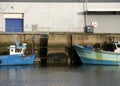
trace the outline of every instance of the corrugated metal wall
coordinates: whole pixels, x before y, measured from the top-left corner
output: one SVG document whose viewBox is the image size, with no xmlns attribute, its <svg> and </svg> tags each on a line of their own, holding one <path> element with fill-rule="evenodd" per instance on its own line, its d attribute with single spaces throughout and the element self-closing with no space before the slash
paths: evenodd
<svg viewBox="0 0 120 86">
<path fill-rule="evenodd" d="M 92 14 L 87 16 L 87 25 L 90 25 L 92 21 L 93 22 L 97 22 L 97 27 L 94 29 L 95 33 L 120 33 L 120 15 L 105 14 L 100 15 L 99 13 L 99 15 L 94 13 L 92 16 Z"/>
<path fill-rule="evenodd" d="M 34 6 L 28 11 L 24 14 L 25 20 L 24 22 L 27 23 L 24 25 L 28 27 L 24 27 L 28 30 L 30 30 L 31 26 L 31 24 L 33 25 L 37 25 L 38 27 L 38 31 L 43 31 L 48 29 L 48 31 L 53 32 L 67 32 L 72 31 L 74 32 L 79 31 L 83 31 L 83 29 L 82 29 L 84 24 L 83 19 L 83 15 L 78 14 L 83 11 L 83 9 L 79 9 L 77 8 L 82 8 L 82 4 L 70 3 L 64 4 L 66 3 L 60 3 L 62 4 L 56 3 L 52 3 L 48 4 L 44 3 L 45 4 L 37 4 Z"/>
<path fill-rule="evenodd" d="M 120 18 L 120 14 L 116 11 L 114 11 L 114 10 L 118 9 L 119 11 L 120 7 L 120 3 L 116 3 L 118 2 L 118 0 L 114 0 L 115 3 L 76 3 L 75 2 L 74 0 L 64 0 L 64 2 L 70 1 L 74 3 L 26 3 L 19 3 L 15 2 L 13 3 L 5 2 L 0 3 L 0 20 L 1 18 L 0 24 L 0 28 L 1 26 L 4 30 L 0 30 L 3 31 L 5 30 L 5 18 L 3 16 L 4 14 L 13 13 L 22 13 L 24 16 L 24 27 L 24 31 L 32 31 L 34 25 L 35 27 L 36 25 L 36 31 L 42 32 L 40 31 L 58 32 L 84 32 L 85 23 L 84 12 L 89 9 L 93 9 L 95 10 L 100 9 L 102 10 L 107 9 L 105 10 L 113 9 L 113 10 L 113 12 L 106 12 L 106 14 L 97 13 L 89 14 L 89 12 L 88 12 L 86 17 L 87 25 L 90 25 L 92 21 L 93 22 L 97 22 L 98 23 L 98 27 L 95 28 L 95 33 L 120 33 L 119 29 L 120 25 L 119 26 Z M 103 0 L 91 0 L 91 2 L 103 2 Z M 107 2 L 113 2 L 113 0 L 104 0 L 104 2 L 106 1 Z M 79 2 L 83 0 L 76 0 L 76 2 L 78 1 Z M 57 0 L 59 1 L 61 2 L 61 0 Z M 118 13 L 117 15 L 115 14 Z M 89 0 L 87 1 L 89 2 Z M 114 14 L 111 14 L 112 13 Z"/>
<path fill-rule="evenodd" d="M 120 0 L 0 0 L 0 2 L 86 2 L 84 1 L 91 2 L 120 2 Z"/>
</svg>

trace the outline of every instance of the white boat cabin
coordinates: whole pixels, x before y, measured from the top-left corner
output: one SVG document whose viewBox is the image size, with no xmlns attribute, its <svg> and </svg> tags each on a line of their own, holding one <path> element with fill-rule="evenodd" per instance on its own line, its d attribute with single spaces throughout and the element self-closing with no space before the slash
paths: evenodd
<svg viewBox="0 0 120 86">
<path fill-rule="evenodd" d="M 26 45 L 28 44 L 24 43 L 23 42 L 22 46 L 18 45 L 20 46 L 12 45 L 10 45 L 9 50 L 9 54 L 12 55 L 19 54 L 23 54 L 24 55 L 26 49 Z"/>
<path fill-rule="evenodd" d="M 120 42 L 118 41 L 119 42 L 114 42 L 115 49 L 114 52 L 116 53 L 120 53 Z"/>
<path fill-rule="evenodd" d="M 9 54 L 12 55 L 20 54 L 24 55 L 26 48 L 27 43 L 23 43 L 22 45 L 19 45 L 19 43 L 16 39 L 16 36 L 14 36 L 14 39 L 15 45 L 11 45 L 7 48 L 9 49 Z"/>
</svg>

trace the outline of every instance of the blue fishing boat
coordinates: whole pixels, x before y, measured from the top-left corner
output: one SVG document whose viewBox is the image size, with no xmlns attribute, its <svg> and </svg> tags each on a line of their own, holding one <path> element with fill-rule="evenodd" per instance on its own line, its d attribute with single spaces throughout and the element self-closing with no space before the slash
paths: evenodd
<svg viewBox="0 0 120 86">
<path fill-rule="evenodd" d="M 120 42 L 115 42 L 113 43 L 115 47 L 115 50 L 113 52 L 101 50 L 95 50 L 92 48 L 87 48 L 79 45 L 75 45 L 74 47 L 78 55 L 82 62 L 82 63 L 89 64 L 93 64 L 108 65 L 120 65 Z"/>
<path fill-rule="evenodd" d="M 16 41 L 16 35 L 14 38 L 15 45 L 11 45 L 8 47 L 9 51 L 9 55 L 1 55 L 0 58 L 0 65 L 20 65 L 33 64 L 35 56 L 35 54 L 27 55 L 23 54 L 25 53 L 27 43 L 24 43 L 20 46 L 18 41 Z"/>
</svg>

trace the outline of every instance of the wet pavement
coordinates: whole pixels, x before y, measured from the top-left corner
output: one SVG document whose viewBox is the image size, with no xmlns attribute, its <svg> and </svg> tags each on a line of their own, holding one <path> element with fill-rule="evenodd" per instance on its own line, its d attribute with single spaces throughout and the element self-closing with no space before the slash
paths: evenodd
<svg viewBox="0 0 120 86">
<path fill-rule="evenodd" d="M 120 66 L 109 66 L 91 65 L 82 65 L 78 66 L 62 65 L 48 65 L 44 67 L 39 64 L 33 64 L 35 65 L 19 66 L 0 66 L 0 86 L 119 86 L 120 84 Z"/>
</svg>

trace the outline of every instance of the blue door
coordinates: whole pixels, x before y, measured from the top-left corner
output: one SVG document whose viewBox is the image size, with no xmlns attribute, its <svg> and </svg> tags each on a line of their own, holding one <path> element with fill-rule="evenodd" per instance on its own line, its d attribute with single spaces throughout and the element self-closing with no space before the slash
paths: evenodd
<svg viewBox="0 0 120 86">
<path fill-rule="evenodd" d="M 23 32 L 23 19 L 6 19 L 5 21 L 6 27 L 5 25 L 6 29 L 6 32 Z"/>
</svg>

